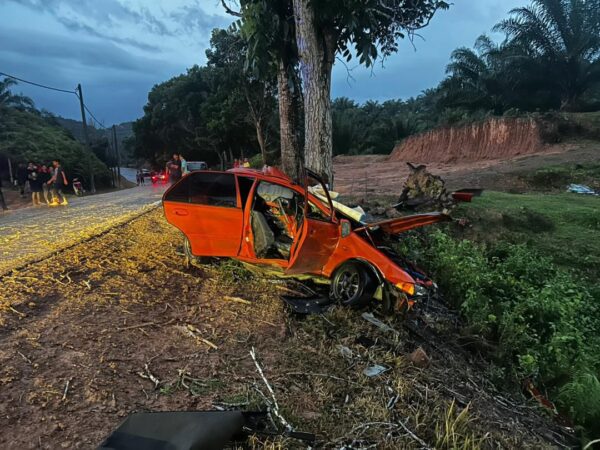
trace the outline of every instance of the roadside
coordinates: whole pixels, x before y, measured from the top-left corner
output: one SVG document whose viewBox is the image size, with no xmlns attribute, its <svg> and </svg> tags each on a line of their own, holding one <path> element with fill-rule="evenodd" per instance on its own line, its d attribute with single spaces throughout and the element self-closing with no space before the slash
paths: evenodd
<svg viewBox="0 0 600 450">
<path fill-rule="evenodd" d="M 160 199 L 164 190 L 164 186 L 147 186 L 133 189 L 122 190 L 91 196 L 69 198 L 69 206 L 51 208 L 44 206 L 18 209 L 0 214 L 0 275 L 29 262 L 41 259 L 61 249 L 68 247 L 105 231 L 118 224 L 126 221 L 150 207 Z"/>
<path fill-rule="evenodd" d="M 253 348 L 276 395 L 283 415 L 296 429 L 317 433 L 320 447 L 331 448 L 376 446 L 380 448 L 536 448 L 566 445 L 558 429 L 520 394 L 495 391 L 488 379 L 489 366 L 481 358 L 464 350 L 458 343 L 455 331 L 457 316 L 440 304 L 420 305 L 420 312 L 404 322 L 398 317 L 383 320 L 396 331 L 385 332 L 361 317 L 362 311 L 335 308 L 326 314 L 302 319 L 288 315 L 277 295 L 295 286 L 252 275 L 234 262 L 223 262 L 218 265 L 184 268 L 180 233 L 166 223 L 160 211 L 154 211 L 2 279 L 0 304 L 0 414 L 7 419 L 0 440 L 1 448 L 89 448 L 95 446 L 133 410 L 202 410 L 216 407 L 254 409 L 265 405 L 258 391 L 266 391 L 248 352 Z M 380 376 L 368 377 L 362 372 L 377 363 L 388 369 Z M 413 364 L 410 354 L 421 346 L 428 358 Z M 301 448 L 299 442 L 279 440 L 282 448 Z"/>
</svg>

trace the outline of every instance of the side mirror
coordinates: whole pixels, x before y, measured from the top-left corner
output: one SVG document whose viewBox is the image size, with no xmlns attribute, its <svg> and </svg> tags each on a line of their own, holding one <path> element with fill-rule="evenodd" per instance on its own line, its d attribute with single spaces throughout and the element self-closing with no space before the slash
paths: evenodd
<svg viewBox="0 0 600 450">
<path fill-rule="evenodd" d="M 346 219 L 341 219 L 340 223 L 341 229 L 341 237 L 344 238 L 350 235 L 352 230 L 350 221 Z"/>
</svg>

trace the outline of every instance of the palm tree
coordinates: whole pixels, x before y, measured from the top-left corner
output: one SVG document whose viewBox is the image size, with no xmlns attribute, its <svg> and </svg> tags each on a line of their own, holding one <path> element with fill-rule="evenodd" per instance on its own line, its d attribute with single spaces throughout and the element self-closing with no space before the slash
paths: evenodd
<svg viewBox="0 0 600 450">
<path fill-rule="evenodd" d="M 10 78 L 4 78 L 4 80 L 0 81 L 0 109 L 10 108 L 29 109 L 34 107 L 34 103 L 30 98 L 23 95 L 17 94 L 12 93 L 9 88 L 17 84 L 17 82 Z"/>
<path fill-rule="evenodd" d="M 487 35 L 482 35 L 477 40 L 473 49 L 462 47 L 452 51 L 451 60 L 446 69 L 449 77 L 442 81 L 440 88 L 441 102 L 443 106 L 461 107 L 471 110 L 492 110 L 496 113 L 502 113 L 507 106 L 508 78 L 503 74 L 506 62 L 504 58 L 504 48 L 495 44 Z"/>
<path fill-rule="evenodd" d="M 600 0 L 532 0 L 532 4 L 527 7 L 516 8 L 510 11 L 510 17 L 495 26 L 494 31 L 506 32 L 507 38 L 506 44 L 514 49 L 520 49 L 520 58 L 514 58 L 515 68 L 519 68 L 533 76 L 532 85 L 536 80 L 546 83 L 551 83 L 560 97 L 560 106 L 562 110 L 573 110 L 581 106 L 582 98 L 586 92 L 600 83 Z"/>
</svg>

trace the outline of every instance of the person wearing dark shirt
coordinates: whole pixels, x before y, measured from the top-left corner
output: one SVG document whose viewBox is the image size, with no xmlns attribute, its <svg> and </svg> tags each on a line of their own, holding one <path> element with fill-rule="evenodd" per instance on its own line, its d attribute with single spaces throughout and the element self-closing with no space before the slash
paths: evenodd
<svg viewBox="0 0 600 450">
<path fill-rule="evenodd" d="M 41 201 L 40 194 L 43 190 L 42 186 L 42 182 L 40 177 L 39 166 L 31 164 L 28 168 L 28 178 L 31 191 L 32 195 L 32 200 L 33 206 L 41 206 Z"/>
<path fill-rule="evenodd" d="M 42 188 L 43 195 L 46 203 L 48 205 L 50 204 L 49 195 L 49 187 L 47 183 L 50 179 L 52 177 L 50 169 L 46 165 L 42 165 L 39 170 L 38 175 Z"/>
<path fill-rule="evenodd" d="M 181 166 L 181 162 L 177 154 L 173 154 L 173 158 L 167 163 L 167 172 L 169 176 L 171 183 L 175 183 L 181 178 L 182 174 Z"/>
<path fill-rule="evenodd" d="M 53 174 L 51 178 L 46 184 L 52 186 L 52 195 L 53 199 L 49 206 L 68 205 L 67 199 L 63 193 L 63 188 L 67 185 L 67 181 L 65 173 L 58 159 L 54 159 L 53 162 L 54 170 Z"/>
<path fill-rule="evenodd" d="M 2 190 L 2 183 L 0 178 L 0 208 L 1 206 L 3 211 L 9 210 L 8 209 Z"/>
<path fill-rule="evenodd" d="M 24 163 L 20 163 L 18 166 L 16 176 L 17 182 L 18 184 L 21 197 L 24 198 L 25 196 L 25 187 L 28 177 L 28 173 L 27 168 Z"/>
</svg>

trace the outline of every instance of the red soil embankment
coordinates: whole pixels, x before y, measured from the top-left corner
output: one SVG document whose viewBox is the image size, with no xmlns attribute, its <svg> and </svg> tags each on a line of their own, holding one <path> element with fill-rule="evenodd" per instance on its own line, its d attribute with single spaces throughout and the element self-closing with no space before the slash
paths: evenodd
<svg viewBox="0 0 600 450">
<path fill-rule="evenodd" d="M 440 128 L 410 137 L 397 144 L 390 156 L 388 161 L 398 161 L 430 164 L 434 162 L 446 163 L 489 160 L 506 159 L 521 155 L 538 153 L 543 150 L 544 145 L 541 137 L 539 124 L 534 119 L 500 118 L 493 118 L 485 121 L 459 127 Z"/>
</svg>

